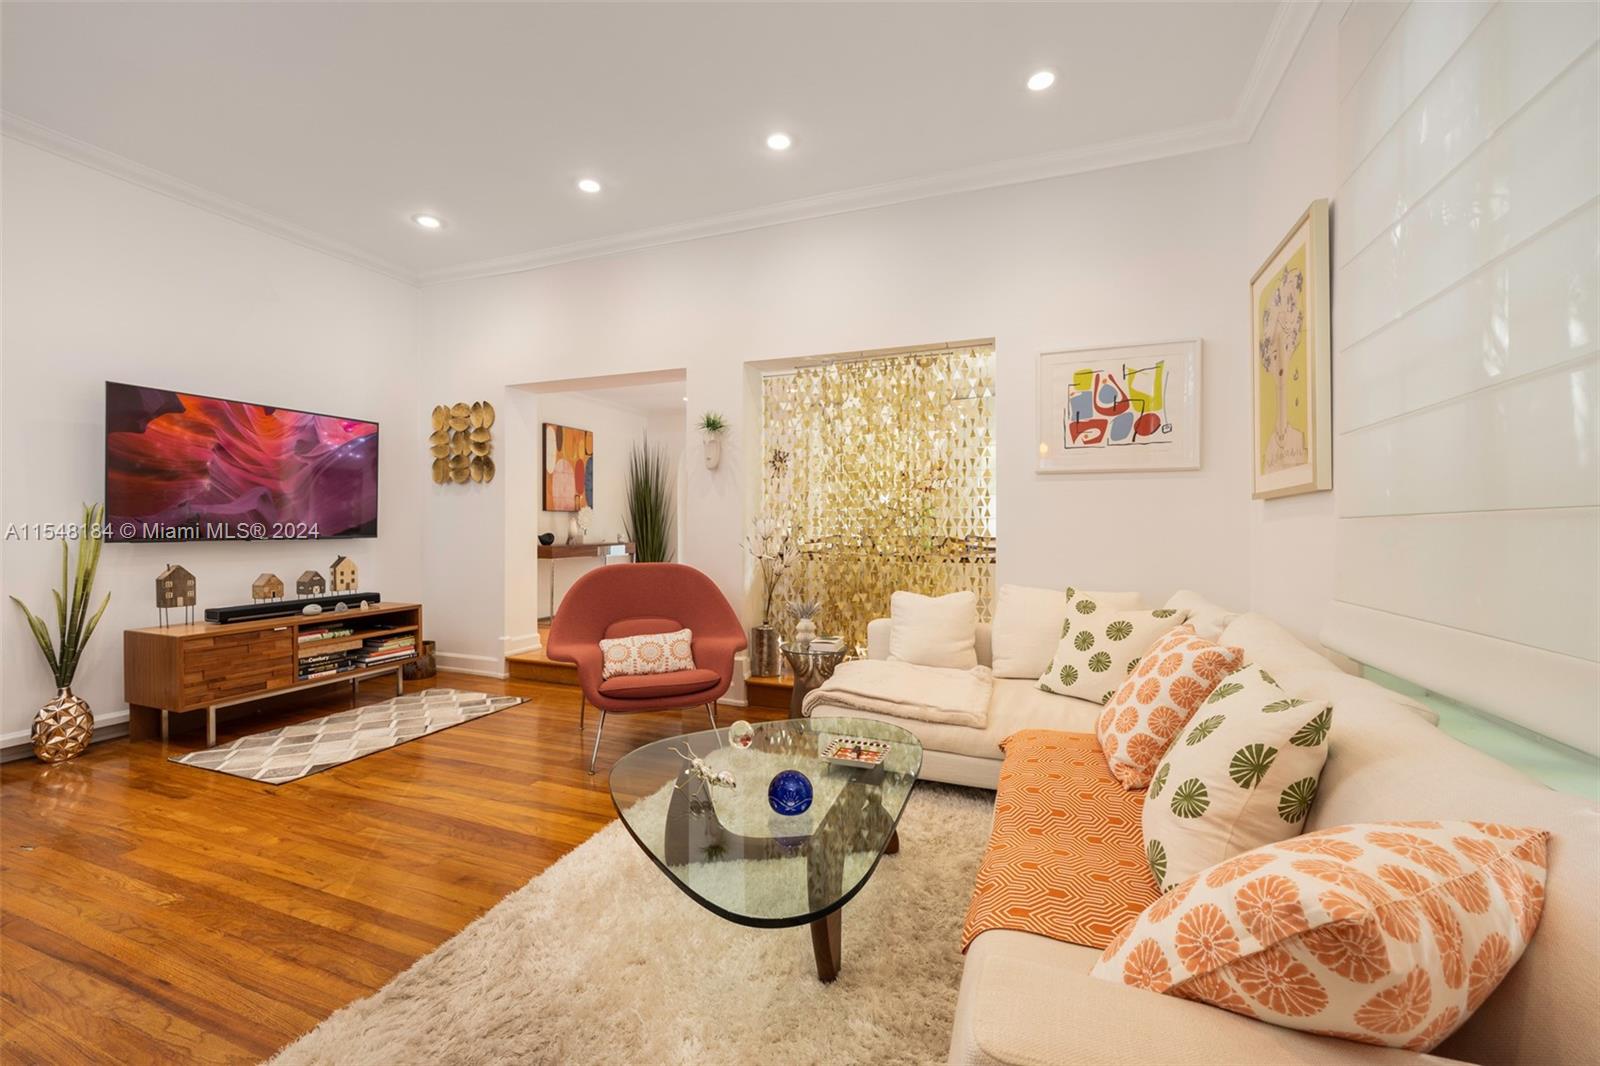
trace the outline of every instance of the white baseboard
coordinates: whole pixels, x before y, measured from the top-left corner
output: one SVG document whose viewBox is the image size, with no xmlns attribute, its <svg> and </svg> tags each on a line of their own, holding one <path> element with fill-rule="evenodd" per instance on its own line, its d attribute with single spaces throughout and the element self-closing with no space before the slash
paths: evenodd
<svg viewBox="0 0 1600 1066">
<path fill-rule="evenodd" d="M 31 730 L 20 730 L 0 735 L 0 762 L 7 762 L 32 757 Z M 127 711 L 109 715 L 102 719 L 97 716 L 91 740 L 91 747 L 96 743 L 124 738 L 128 732 Z"/>
<path fill-rule="evenodd" d="M 531 633 L 501 638 L 505 656 L 515 655 L 531 651 L 537 651 L 542 647 L 539 633 L 536 631 Z"/>
<path fill-rule="evenodd" d="M 503 679 L 509 676 L 504 664 L 504 658 L 497 659 L 487 656 L 439 651 L 435 653 L 438 669 L 481 676 Z"/>
</svg>

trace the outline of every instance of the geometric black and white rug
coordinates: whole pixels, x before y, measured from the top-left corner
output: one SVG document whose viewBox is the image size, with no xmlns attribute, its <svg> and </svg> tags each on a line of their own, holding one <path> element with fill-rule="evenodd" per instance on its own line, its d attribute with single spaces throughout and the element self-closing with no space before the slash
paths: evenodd
<svg viewBox="0 0 1600 1066">
<path fill-rule="evenodd" d="M 444 689 L 430 689 L 246 737 L 207 749 L 173 757 L 170 761 L 276 785 L 294 781 L 326 769 L 525 702 L 524 698 Z"/>
</svg>

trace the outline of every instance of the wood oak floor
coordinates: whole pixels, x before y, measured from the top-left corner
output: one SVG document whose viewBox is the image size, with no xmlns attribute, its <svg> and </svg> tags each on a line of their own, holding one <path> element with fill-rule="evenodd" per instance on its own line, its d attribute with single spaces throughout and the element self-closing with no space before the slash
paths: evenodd
<svg viewBox="0 0 1600 1066">
<path fill-rule="evenodd" d="M 588 749 L 578 732 L 578 689 L 527 681 L 502 681 L 445 673 L 406 688 L 447 687 L 526 696 L 530 702 L 277 787 L 170 763 L 166 757 L 203 747 L 203 730 L 175 733 L 171 742 L 113 740 L 60 767 L 17 761 L 0 768 L 0 1062 L 13 1063 L 259 1062 L 342 1006 L 375 990 L 614 819 L 605 767 L 642 742 L 706 728 L 704 709 L 610 718 L 594 778 L 586 773 Z M 356 697 L 335 689 L 221 723 L 218 742 L 391 696 L 392 681 L 369 682 Z M 727 707 L 718 720 L 782 718 L 781 712 Z M 592 744 L 596 715 L 591 708 L 585 738 Z"/>
</svg>

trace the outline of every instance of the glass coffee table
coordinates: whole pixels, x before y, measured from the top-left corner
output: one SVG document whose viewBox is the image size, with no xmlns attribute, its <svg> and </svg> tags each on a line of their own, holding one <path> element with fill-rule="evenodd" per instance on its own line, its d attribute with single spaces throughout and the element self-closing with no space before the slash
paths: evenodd
<svg viewBox="0 0 1600 1066">
<path fill-rule="evenodd" d="M 883 855 L 898 852 L 896 826 L 920 771 L 923 749 L 913 734 L 892 724 L 848 718 L 814 718 L 758 723 L 748 749 L 731 743 L 728 730 L 701 731 L 648 744 L 619 759 L 610 772 L 611 794 L 624 826 L 644 851 L 677 887 L 710 911 L 741 925 L 770 928 L 810 925 L 819 980 L 834 981 L 841 966 L 841 909 L 869 879 Z M 846 765 L 823 760 L 818 753 L 835 736 L 886 742 L 887 752 L 878 766 Z M 699 759 L 705 775 L 731 774 L 733 785 L 711 782 L 689 760 Z"/>
</svg>

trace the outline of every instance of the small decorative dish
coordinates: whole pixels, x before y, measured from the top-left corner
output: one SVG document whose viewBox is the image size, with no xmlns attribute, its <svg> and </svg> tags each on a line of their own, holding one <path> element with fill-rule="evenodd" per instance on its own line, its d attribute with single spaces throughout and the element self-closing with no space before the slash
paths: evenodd
<svg viewBox="0 0 1600 1066">
<path fill-rule="evenodd" d="M 893 744 L 887 741 L 851 736 L 829 736 L 824 738 L 818 756 L 825 761 L 839 765 L 874 767 L 882 763 Z"/>
</svg>

